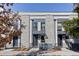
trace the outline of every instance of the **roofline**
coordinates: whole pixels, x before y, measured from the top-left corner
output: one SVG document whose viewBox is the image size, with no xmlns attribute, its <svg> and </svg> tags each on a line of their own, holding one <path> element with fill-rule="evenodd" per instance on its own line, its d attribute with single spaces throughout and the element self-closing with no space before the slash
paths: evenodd
<svg viewBox="0 0 79 59">
<path fill-rule="evenodd" d="M 40 13 L 38 12 L 45 13 L 65 13 L 66 12 L 75 13 L 77 12 L 69 11 L 25 11 L 23 12 L 22 10 L 22 13 L 26 13 L 24 12 L 29 13 Z M 20 10 L 19 12 L 21 12 Z"/>
<path fill-rule="evenodd" d="M 58 15 L 56 14 L 61 15 L 77 15 L 77 13 L 75 12 L 19 12 L 19 15 Z"/>
</svg>

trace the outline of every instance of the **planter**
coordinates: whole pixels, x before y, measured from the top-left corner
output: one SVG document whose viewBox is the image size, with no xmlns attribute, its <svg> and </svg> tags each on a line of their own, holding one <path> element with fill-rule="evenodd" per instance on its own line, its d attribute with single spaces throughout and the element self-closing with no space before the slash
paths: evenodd
<svg viewBox="0 0 79 59">
<path fill-rule="evenodd" d="M 42 50 L 47 50 L 48 48 L 48 44 L 44 43 L 41 43 L 39 48 Z"/>
</svg>

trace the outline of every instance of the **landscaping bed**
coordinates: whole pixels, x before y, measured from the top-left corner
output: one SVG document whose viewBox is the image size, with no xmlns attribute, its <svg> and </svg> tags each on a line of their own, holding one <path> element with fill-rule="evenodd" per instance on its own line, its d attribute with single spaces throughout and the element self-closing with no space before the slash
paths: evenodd
<svg viewBox="0 0 79 59">
<path fill-rule="evenodd" d="M 50 51 L 56 52 L 54 51 L 59 51 L 63 50 L 59 47 L 54 47 L 56 48 L 51 48 L 47 50 Z"/>
<path fill-rule="evenodd" d="M 16 48 L 12 51 L 28 51 L 30 49 L 26 48 Z"/>
</svg>

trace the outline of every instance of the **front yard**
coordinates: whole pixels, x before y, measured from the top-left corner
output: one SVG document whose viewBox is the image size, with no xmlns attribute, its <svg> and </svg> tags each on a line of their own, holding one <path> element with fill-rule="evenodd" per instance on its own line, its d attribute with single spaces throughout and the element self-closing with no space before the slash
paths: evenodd
<svg viewBox="0 0 79 59">
<path fill-rule="evenodd" d="M 77 52 L 64 48 L 61 49 L 63 50 L 55 51 L 51 50 L 41 51 L 37 48 L 33 48 L 27 51 L 26 50 L 24 51 L 17 51 L 13 49 L 9 49 L 1 50 L 0 52 L 0 56 L 79 56 L 79 52 L 77 50 Z"/>
</svg>

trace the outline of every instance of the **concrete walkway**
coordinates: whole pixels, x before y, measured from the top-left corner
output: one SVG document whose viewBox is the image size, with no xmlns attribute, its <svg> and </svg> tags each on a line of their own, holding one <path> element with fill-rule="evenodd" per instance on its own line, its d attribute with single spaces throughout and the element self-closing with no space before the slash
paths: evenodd
<svg viewBox="0 0 79 59">
<path fill-rule="evenodd" d="M 33 48 L 28 51 L 14 51 L 14 49 L 9 49 L 1 50 L 0 52 L 0 56 L 31 56 L 35 55 L 33 56 L 37 55 L 36 52 L 40 49 L 38 48 Z"/>
<path fill-rule="evenodd" d="M 8 49 L 0 51 L 0 56 L 79 56 L 79 52 L 77 52 L 64 48 L 63 47 L 61 51 L 54 51 L 56 52 L 50 51 L 39 51 L 39 48 L 33 48 L 28 51 L 13 51 L 13 49 Z"/>
<path fill-rule="evenodd" d="M 79 52 L 77 52 L 64 48 L 63 47 L 61 51 L 54 51 L 56 52 L 50 51 L 39 51 L 39 48 L 33 48 L 28 51 L 20 54 L 17 54 L 17 56 L 79 56 Z"/>
<path fill-rule="evenodd" d="M 39 50 L 39 48 L 32 48 L 28 51 L 20 54 L 15 55 L 18 56 L 37 56 L 37 54 Z"/>
<path fill-rule="evenodd" d="M 41 56 L 79 56 L 79 52 L 77 52 L 64 48 L 61 49 L 63 50 L 54 52 L 50 51 L 49 52 L 42 54 L 38 54 Z"/>
<path fill-rule="evenodd" d="M 33 48 L 31 49 L 27 52 L 22 53 L 16 56 L 79 56 L 79 52 L 77 52 L 64 48 L 63 47 L 61 51 L 54 51 L 56 52 L 50 51 L 39 51 L 39 49 L 37 48 Z"/>
<path fill-rule="evenodd" d="M 22 53 L 22 56 L 79 56 L 79 52 L 77 52 L 64 48 L 63 47 L 61 51 L 54 51 L 56 52 L 52 51 L 39 51 L 39 49 L 37 48 L 34 48 L 30 49 L 27 53 L 26 51 L 23 55 Z"/>
</svg>

